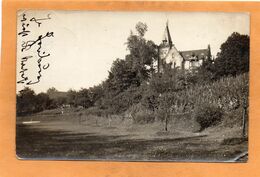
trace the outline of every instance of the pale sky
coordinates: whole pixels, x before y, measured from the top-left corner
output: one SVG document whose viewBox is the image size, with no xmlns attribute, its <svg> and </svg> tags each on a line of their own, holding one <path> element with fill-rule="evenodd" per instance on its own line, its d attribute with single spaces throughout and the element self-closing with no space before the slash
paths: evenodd
<svg viewBox="0 0 260 177">
<path fill-rule="evenodd" d="M 68 11 L 29 11 L 23 12 L 19 11 L 18 18 L 17 28 L 21 30 L 21 23 L 22 13 L 26 14 L 28 18 L 35 17 L 45 17 L 49 12 L 51 20 L 42 21 L 41 28 L 31 25 L 31 36 L 24 38 L 18 37 L 17 68 L 17 80 L 21 79 L 19 74 L 21 58 L 22 54 L 19 49 L 23 40 L 36 39 L 38 36 L 47 32 L 54 32 L 54 37 L 42 41 L 42 48 L 46 53 L 50 53 L 50 56 L 43 59 L 42 64 L 48 62 L 50 65 L 48 69 L 42 71 L 42 76 L 40 82 L 31 86 L 37 93 L 45 91 L 52 86 L 61 91 L 72 89 L 78 90 L 81 88 L 87 88 L 99 84 L 107 78 L 109 70 L 113 61 L 117 58 L 123 59 L 128 52 L 125 44 L 131 30 L 135 30 L 136 23 L 140 21 L 148 24 L 148 30 L 145 36 L 146 39 L 153 40 L 157 45 L 161 42 L 166 22 L 168 19 L 172 41 L 178 50 L 190 50 L 206 48 L 209 43 L 214 56 L 219 50 L 220 46 L 232 32 L 237 32 L 250 35 L 250 17 L 248 13 L 208 13 L 188 12 L 184 13 L 180 12 L 122 12 Z M 25 84 L 17 84 L 17 91 L 21 90 Z M 29 62 L 27 67 L 31 68 Z M 31 72 L 38 71 L 33 69 Z"/>
</svg>

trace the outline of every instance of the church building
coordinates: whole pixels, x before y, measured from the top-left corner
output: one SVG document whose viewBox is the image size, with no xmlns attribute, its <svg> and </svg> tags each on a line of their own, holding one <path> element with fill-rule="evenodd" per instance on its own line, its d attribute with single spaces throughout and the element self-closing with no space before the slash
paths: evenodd
<svg viewBox="0 0 260 177">
<path fill-rule="evenodd" d="M 168 23 L 167 23 L 161 44 L 159 46 L 158 68 L 158 72 L 163 72 L 164 68 L 165 68 L 166 64 L 171 64 L 171 68 L 178 68 L 184 70 L 191 70 L 202 65 L 203 61 L 204 61 L 211 58 L 211 54 L 210 45 L 208 45 L 208 47 L 204 49 L 195 50 L 179 51 L 177 49 L 173 43 L 171 37 L 168 25 Z"/>
</svg>

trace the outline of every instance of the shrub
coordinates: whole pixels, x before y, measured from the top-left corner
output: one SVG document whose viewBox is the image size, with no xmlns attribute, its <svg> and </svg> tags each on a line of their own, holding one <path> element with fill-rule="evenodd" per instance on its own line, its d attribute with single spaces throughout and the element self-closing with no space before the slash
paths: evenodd
<svg viewBox="0 0 260 177">
<path fill-rule="evenodd" d="M 147 90 L 142 96 L 142 98 L 141 103 L 143 107 L 152 111 L 154 111 L 158 108 L 159 104 L 159 94 L 149 89 L 147 89 Z"/>
<path fill-rule="evenodd" d="M 112 97 L 105 98 L 104 103 L 107 108 L 111 110 L 111 113 L 115 114 L 119 114 L 124 112 L 133 105 L 139 103 L 142 98 L 141 90 L 140 87 L 132 87 L 122 92 L 117 95 L 111 96 Z"/>
<path fill-rule="evenodd" d="M 134 117 L 134 123 L 144 124 L 147 123 L 153 123 L 155 120 L 155 116 L 151 111 L 145 110 L 144 111 L 140 111 L 135 114 Z"/>
<path fill-rule="evenodd" d="M 223 110 L 220 108 L 215 106 L 204 104 L 202 105 L 198 105 L 195 109 L 194 116 L 196 121 L 199 123 L 200 127 L 200 131 L 204 130 L 204 129 L 215 125 L 221 121 L 222 119 L 223 114 Z"/>
<path fill-rule="evenodd" d="M 101 109 L 97 107 L 91 107 L 86 110 L 85 111 L 86 115 L 90 115 L 101 116 L 104 114 L 104 110 Z"/>
</svg>

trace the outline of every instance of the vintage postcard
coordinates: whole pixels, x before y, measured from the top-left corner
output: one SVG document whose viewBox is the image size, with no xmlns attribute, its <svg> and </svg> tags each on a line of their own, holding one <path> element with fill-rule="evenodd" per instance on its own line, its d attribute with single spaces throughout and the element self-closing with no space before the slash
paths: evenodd
<svg viewBox="0 0 260 177">
<path fill-rule="evenodd" d="M 250 45 L 250 13 L 235 12 L 149 12 L 97 11 L 27 10 L 18 10 L 17 15 L 16 95 L 16 155 L 20 159 L 77 160 L 154 161 L 201 162 L 247 162 L 248 158 L 249 68 Z"/>
</svg>

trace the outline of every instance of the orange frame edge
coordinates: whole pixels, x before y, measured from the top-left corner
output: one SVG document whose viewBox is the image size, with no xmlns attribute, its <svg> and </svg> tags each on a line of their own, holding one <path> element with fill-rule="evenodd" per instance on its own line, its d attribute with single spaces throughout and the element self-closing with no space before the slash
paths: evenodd
<svg viewBox="0 0 260 177">
<path fill-rule="evenodd" d="M 170 1 L 166 2 L 146 1 L 94 1 L 87 1 L 79 0 L 71 1 L 67 0 L 63 1 L 59 0 L 46 1 L 4 0 L 2 5 L 3 9 L 2 52 L 0 67 L 0 131 L 0 177 L 49 177 L 53 176 L 58 177 L 99 177 L 103 176 L 108 177 L 158 177 L 162 176 L 169 177 L 256 177 L 260 176 L 260 120 L 257 115 L 260 115 L 260 102 L 260 93 L 257 92 L 260 85 L 260 79 L 257 78 L 260 76 L 260 61 L 258 58 L 260 51 L 257 46 L 260 46 L 260 8 L 260 3 L 256 2 L 192 2 Z M 81 161 L 25 161 L 17 159 L 15 153 L 15 105 L 16 93 L 15 89 L 16 59 L 16 11 L 20 9 L 39 9 L 62 10 L 98 10 L 121 11 L 188 11 L 233 12 L 250 12 L 250 87 L 249 130 L 249 159 L 247 163 L 187 163 L 145 162 L 137 162 Z"/>
</svg>

